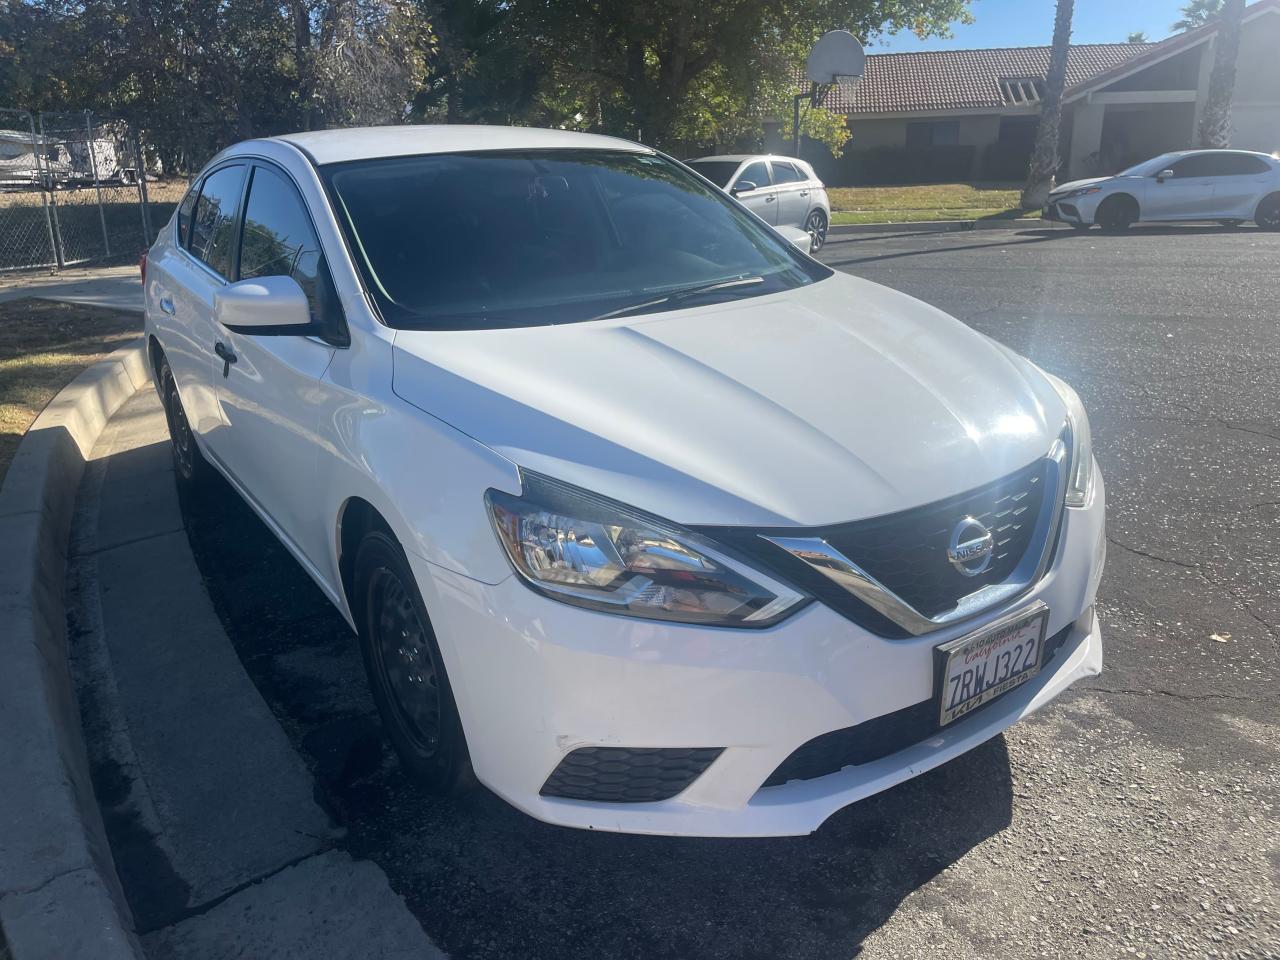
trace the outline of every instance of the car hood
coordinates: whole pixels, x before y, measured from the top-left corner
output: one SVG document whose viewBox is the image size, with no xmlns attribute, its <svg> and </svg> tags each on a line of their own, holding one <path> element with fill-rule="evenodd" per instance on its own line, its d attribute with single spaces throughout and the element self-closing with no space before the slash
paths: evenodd
<svg viewBox="0 0 1280 960">
<path fill-rule="evenodd" d="M 1073 181 L 1056 186 L 1049 196 L 1057 197 L 1075 190 L 1090 186 L 1101 185 L 1116 179 L 1115 177 L 1098 177 Z"/>
<path fill-rule="evenodd" d="M 1066 408 L 1036 367 L 933 307 L 876 284 L 838 274 L 803 289 L 731 302 L 624 319 L 528 328 L 470 331 L 397 331 L 395 338 L 393 385 L 396 395 L 502 454 L 518 465 L 687 524 L 812 525 L 866 518 L 930 502 L 992 481 L 1045 455 L 1063 427 Z"/>
</svg>

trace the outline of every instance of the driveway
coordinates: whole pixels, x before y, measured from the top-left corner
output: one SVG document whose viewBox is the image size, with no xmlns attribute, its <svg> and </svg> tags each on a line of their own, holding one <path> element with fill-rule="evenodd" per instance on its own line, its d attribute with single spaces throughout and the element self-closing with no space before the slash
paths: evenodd
<svg viewBox="0 0 1280 960">
<path fill-rule="evenodd" d="M 1107 645 L 1107 671 L 1012 731 L 937 771 L 839 813 L 810 839 L 704 841 L 591 834 L 539 824 L 481 790 L 461 800 L 438 800 L 415 790 L 383 747 L 350 632 L 283 549 L 229 490 L 183 506 L 188 535 L 213 604 L 246 669 L 317 777 L 322 801 L 347 830 L 343 848 L 380 866 L 434 941 L 454 958 L 795 958 L 1252 957 L 1280 957 L 1280 853 L 1276 829 L 1280 607 L 1280 328 L 1276 318 L 1280 234 L 1179 228 L 1115 237 L 1039 231 L 834 239 L 821 254 L 828 264 L 931 301 L 1074 383 L 1088 406 L 1109 494 L 1109 562 L 1099 601 Z"/>
</svg>

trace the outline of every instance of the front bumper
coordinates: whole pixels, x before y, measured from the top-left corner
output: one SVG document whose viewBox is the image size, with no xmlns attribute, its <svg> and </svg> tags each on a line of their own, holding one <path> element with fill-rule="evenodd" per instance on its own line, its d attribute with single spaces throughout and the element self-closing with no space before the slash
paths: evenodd
<svg viewBox="0 0 1280 960">
<path fill-rule="evenodd" d="M 730 630 L 635 620 L 571 607 L 540 596 L 512 577 L 496 585 L 480 584 L 411 557 L 442 649 L 478 779 L 514 805 L 543 821 L 581 828 L 652 834 L 732 837 L 800 835 L 814 831 L 835 811 L 950 760 L 989 739 L 1102 667 L 1101 634 L 1091 609 L 1105 554 L 1103 487 L 1098 475 L 1092 504 L 1066 512 L 1057 553 L 1049 572 L 1030 593 L 963 625 L 904 640 L 883 640 L 818 603 L 767 631 Z M 1066 630 L 1065 643 L 1037 677 L 972 715 L 892 755 L 817 778 L 761 788 L 790 753 L 820 734 L 843 729 L 929 699 L 933 693 L 933 648 L 1038 599 L 1050 607 L 1049 635 Z M 653 802 L 590 802 L 541 796 L 539 791 L 567 753 L 585 747 L 723 749 L 701 775 L 672 799 Z"/>
<path fill-rule="evenodd" d="M 1095 221 L 1094 216 L 1102 198 L 1102 194 L 1091 194 L 1080 197 L 1051 199 L 1041 213 L 1042 219 L 1071 224 L 1092 225 Z"/>
</svg>

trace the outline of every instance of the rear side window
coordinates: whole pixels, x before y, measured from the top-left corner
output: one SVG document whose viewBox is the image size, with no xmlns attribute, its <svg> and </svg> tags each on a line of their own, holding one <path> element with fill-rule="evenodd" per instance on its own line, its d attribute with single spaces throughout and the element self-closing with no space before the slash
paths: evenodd
<svg viewBox="0 0 1280 960">
<path fill-rule="evenodd" d="M 799 172 L 793 164 L 783 161 L 778 161 L 774 160 L 772 164 L 773 179 L 776 184 L 782 184 L 799 182 L 807 178 Z"/>
<path fill-rule="evenodd" d="M 204 181 L 191 223 L 190 252 L 224 278 L 231 278 L 236 218 L 245 172 L 243 164 L 222 168 L 209 175 Z"/>
<path fill-rule="evenodd" d="M 333 315 L 335 296 L 327 266 L 305 204 L 292 182 L 268 167 L 256 166 L 253 172 L 246 207 L 240 250 L 239 279 L 267 276 L 290 276 L 299 283 L 309 299 L 313 321 L 321 322 Z"/>
<path fill-rule="evenodd" d="M 771 181 L 766 163 L 762 161 L 756 161 L 747 166 L 737 179 L 736 183 L 740 186 L 744 183 L 753 183 L 757 188 L 769 186 Z"/>
<path fill-rule="evenodd" d="M 1232 175 L 1249 176 L 1262 174 L 1270 172 L 1270 165 L 1258 157 L 1249 156 L 1244 154 L 1227 154 L 1222 156 L 1224 175 Z"/>
</svg>

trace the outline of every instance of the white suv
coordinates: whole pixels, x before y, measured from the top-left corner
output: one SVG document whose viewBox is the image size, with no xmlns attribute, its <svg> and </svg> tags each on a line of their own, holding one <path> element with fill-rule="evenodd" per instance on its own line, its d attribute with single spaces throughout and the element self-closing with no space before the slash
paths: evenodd
<svg viewBox="0 0 1280 960">
<path fill-rule="evenodd" d="M 650 149 L 620 140 L 555 131 L 452 126 L 317 132 L 238 144 L 210 162 L 148 255 L 144 277 L 149 352 L 170 423 L 179 482 L 198 486 L 214 467 L 240 492 L 356 629 L 383 724 L 406 768 L 434 790 L 453 789 L 469 773 L 533 817 L 574 827 L 663 834 L 749 836 L 809 833 L 839 808 L 967 752 L 1102 667 L 1101 636 L 1092 605 L 1104 558 L 1103 489 L 1083 408 L 1070 387 L 937 309 L 816 263 L 706 182 Z"/>
<path fill-rule="evenodd" d="M 772 226 L 804 229 L 810 236 L 810 252 L 816 252 L 825 244 L 830 222 L 830 203 L 825 187 L 807 162 L 794 158 L 768 155 L 722 155 L 688 161 L 688 166 L 728 192 Z"/>
</svg>

